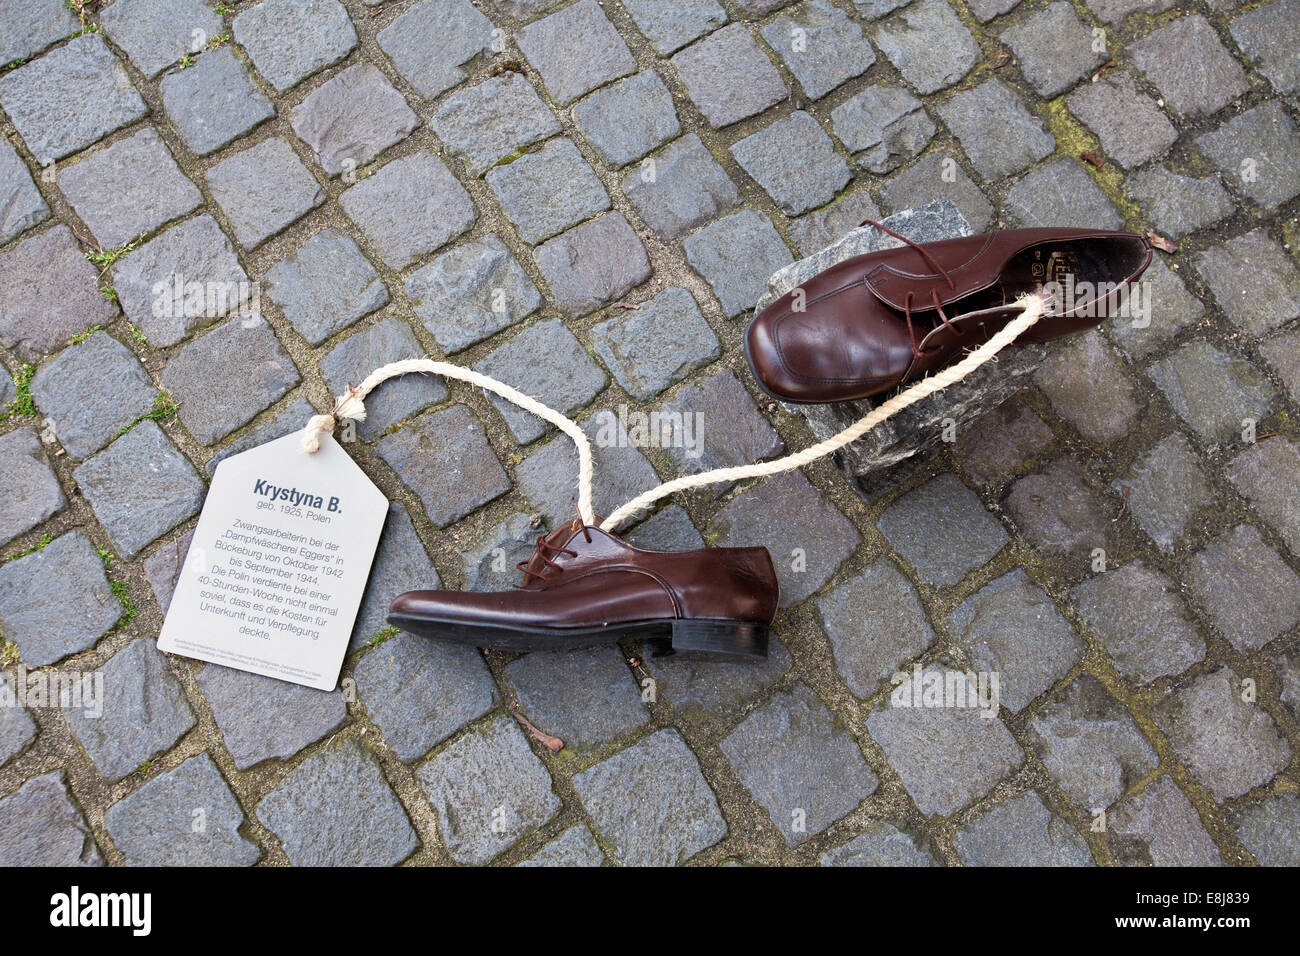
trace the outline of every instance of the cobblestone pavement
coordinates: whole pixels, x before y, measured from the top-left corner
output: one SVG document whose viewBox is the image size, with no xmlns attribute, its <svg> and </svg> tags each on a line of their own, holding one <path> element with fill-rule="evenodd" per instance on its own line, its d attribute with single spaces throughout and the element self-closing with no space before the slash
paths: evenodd
<svg viewBox="0 0 1300 956">
<path fill-rule="evenodd" d="M 1300 861 L 1300 428 L 1300 270 L 1296 262 L 1300 3 L 1148 0 L 477 0 L 119 1 L 72 10 L 61 0 L 0 0 L 0 402 L 0 612 L 6 673 L 0 689 L 0 857 L 7 862 L 419 863 L 1232 864 Z M 539 526 L 568 514 L 574 456 L 563 438 L 455 383 L 413 378 L 382 386 L 351 452 L 394 504 L 339 690 L 327 694 L 158 653 L 153 641 L 215 461 L 301 425 L 341 387 L 389 359 L 429 353 L 486 371 L 598 427 L 602 408 L 702 412 L 702 460 L 661 448 L 600 448 L 603 509 L 683 469 L 773 456 L 811 441 L 807 424 L 756 390 L 738 341 L 767 275 L 867 217 L 949 197 L 975 228 L 1036 223 L 1151 228 L 1180 243 L 1147 273 L 1155 316 L 1145 329 L 1123 319 L 1055 346 L 1029 386 L 884 493 L 863 499 L 833 464 L 669 503 L 630 535 L 655 547 L 761 541 L 780 565 L 785 597 L 769 662 L 758 668 L 633 661 L 637 648 L 515 658 L 439 646 L 383 630 L 386 601 L 410 586 L 505 588 Z M 890 675 L 914 667 L 958 684 L 997 671 L 1001 710 L 889 707 Z M 102 716 L 41 698 L 55 673 L 103 682 Z M 264 321 L 230 313 L 229 288 L 254 297 Z M 516 712 L 567 745 L 552 754 L 514 719 Z"/>
</svg>

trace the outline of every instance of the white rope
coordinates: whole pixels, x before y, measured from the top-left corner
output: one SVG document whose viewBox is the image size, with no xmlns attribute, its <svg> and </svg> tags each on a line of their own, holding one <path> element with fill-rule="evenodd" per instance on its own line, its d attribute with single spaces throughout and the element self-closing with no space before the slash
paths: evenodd
<svg viewBox="0 0 1300 956">
<path fill-rule="evenodd" d="M 451 364 L 427 359 L 411 359 L 385 365 L 371 373 L 360 385 L 351 387 L 337 399 L 334 409 L 328 414 L 314 416 L 309 422 L 302 436 L 302 448 L 311 455 L 319 451 L 321 433 L 331 433 L 339 420 L 364 421 L 366 416 L 363 400 L 376 387 L 391 378 L 414 372 L 430 373 L 464 381 L 492 392 L 557 426 L 574 440 L 579 454 L 578 509 L 585 523 L 594 524 L 595 518 L 592 505 L 593 462 L 590 442 L 580 426 L 559 412 L 511 387 L 483 374 Z"/>
<path fill-rule="evenodd" d="M 845 447 L 894 414 L 964 378 L 991 359 L 1042 317 L 1045 309 L 1045 299 L 1030 293 L 1013 303 L 1022 313 L 961 361 L 911 385 L 835 435 L 797 453 L 763 463 L 715 469 L 663 483 L 622 505 L 600 524 L 601 529 L 610 532 L 657 501 L 676 492 L 709 484 L 726 483 L 794 470 Z M 425 372 L 465 381 L 492 392 L 557 426 L 574 440 L 579 452 L 578 509 L 585 523 L 595 524 L 592 502 L 593 464 L 590 442 L 580 426 L 556 410 L 492 378 L 452 364 L 425 359 L 411 359 L 383 366 L 339 397 L 331 414 L 313 416 L 303 433 L 302 444 L 307 453 L 317 452 L 321 433 L 331 433 L 340 419 L 365 420 L 364 398 L 383 381 L 412 372 Z"/>
<path fill-rule="evenodd" d="M 835 435 L 797 453 L 765 463 L 722 468 L 674 479 L 636 497 L 612 513 L 601 525 L 602 530 L 612 531 L 625 521 L 669 494 L 699 486 L 765 476 L 796 469 L 834 452 L 858 439 L 868 431 L 901 410 L 964 378 L 993 357 L 1039 319 L 1045 308 L 1044 299 L 1032 294 L 1018 299 L 1014 306 L 1024 311 L 983 345 L 955 364 L 919 381 L 875 408 L 865 416 Z"/>
</svg>

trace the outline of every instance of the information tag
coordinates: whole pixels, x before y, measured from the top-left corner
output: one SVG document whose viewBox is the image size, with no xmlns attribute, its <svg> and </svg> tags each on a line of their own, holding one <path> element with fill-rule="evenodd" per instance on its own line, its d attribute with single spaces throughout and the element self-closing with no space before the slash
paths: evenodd
<svg viewBox="0 0 1300 956">
<path fill-rule="evenodd" d="M 161 650 L 328 691 L 336 685 L 388 509 L 385 496 L 330 435 L 322 435 L 317 454 L 305 454 L 297 432 L 226 459 L 218 464 L 157 642 Z"/>
</svg>

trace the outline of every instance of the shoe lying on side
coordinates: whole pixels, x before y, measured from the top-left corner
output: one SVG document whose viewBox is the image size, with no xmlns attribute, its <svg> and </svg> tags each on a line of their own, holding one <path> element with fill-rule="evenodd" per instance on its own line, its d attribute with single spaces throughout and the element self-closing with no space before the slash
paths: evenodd
<svg viewBox="0 0 1300 956">
<path fill-rule="evenodd" d="M 1097 230 L 1050 228 L 1020 229 L 920 244 L 871 222 L 907 245 L 858 256 L 834 265 L 772 303 L 754 318 L 746 333 L 746 354 L 758 382 L 773 396 L 790 402 L 819 403 L 853 400 L 886 391 L 960 360 L 961 353 L 985 343 L 1017 314 L 1011 303 L 1032 291 L 1050 296 L 1047 313 L 1026 334 L 1027 340 L 1048 340 L 1087 329 L 1116 313 L 1153 256 L 1147 239 L 1136 234 Z"/>
<path fill-rule="evenodd" d="M 682 654 L 698 659 L 761 660 L 766 657 L 770 624 L 778 606 L 779 586 L 767 548 L 709 548 L 679 552 L 661 552 L 638 549 L 610 533 L 574 519 L 538 540 L 532 557 L 518 565 L 526 581 L 513 591 L 494 593 L 423 590 L 400 594 L 391 604 L 388 623 L 415 634 L 481 647 L 521 651 L 570 649 L 612 643 L 627 638 L 648 641 L 656 654 Z"/>
</svg>

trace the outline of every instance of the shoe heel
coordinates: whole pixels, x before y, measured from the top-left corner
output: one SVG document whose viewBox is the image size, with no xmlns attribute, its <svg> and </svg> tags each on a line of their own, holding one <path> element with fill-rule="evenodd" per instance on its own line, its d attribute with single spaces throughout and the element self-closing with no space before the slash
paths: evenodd
<svg viewBox="0 0 1300 956">
<path fill-rule="evenodd" d="M 692 659 L 737 662 L 749 661 L 760 662 L 766 659 L 769 639 L 769 626 L 761 623 L 719 620 L 680 619 L 672 621 L 669 654 L 688 656 Z"/>
</svg>

